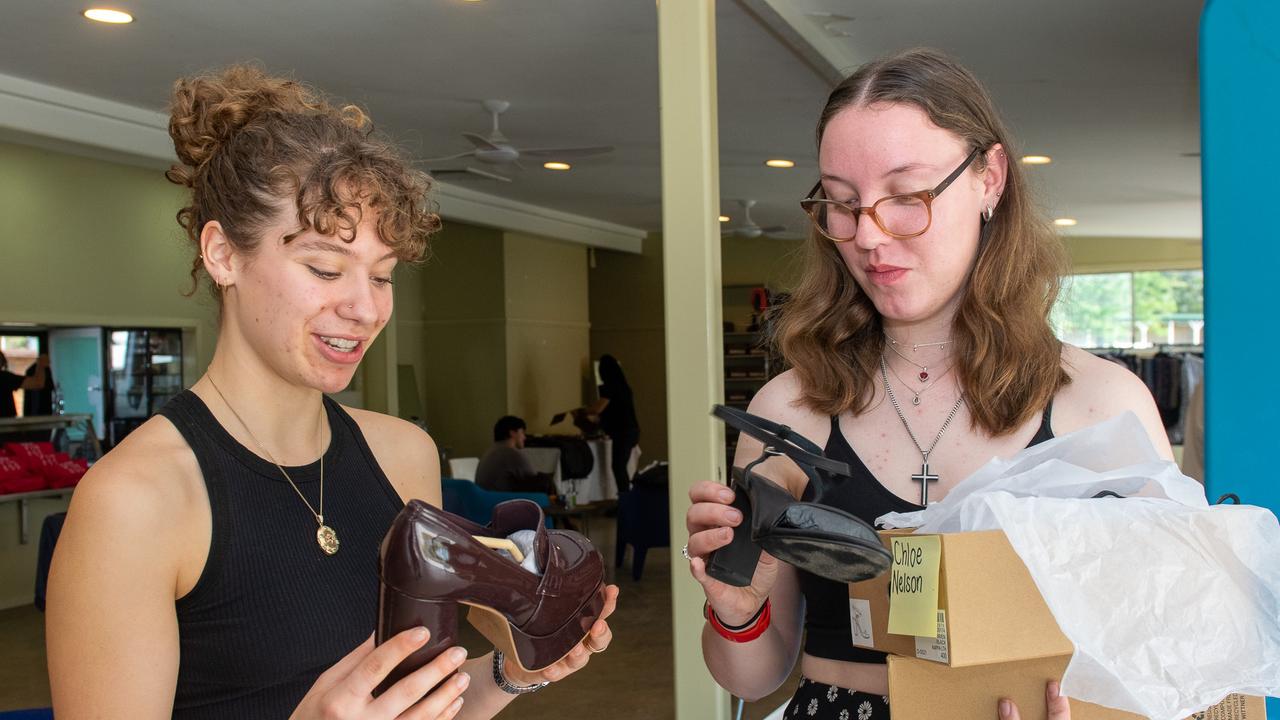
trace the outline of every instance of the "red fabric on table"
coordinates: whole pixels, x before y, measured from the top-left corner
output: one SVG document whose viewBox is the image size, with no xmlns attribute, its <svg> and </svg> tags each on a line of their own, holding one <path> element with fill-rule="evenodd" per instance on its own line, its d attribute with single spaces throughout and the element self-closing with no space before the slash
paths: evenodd
<svg viewBox="0 0 1280 720">
<path fill-rule="evenodd" d="M 29 462 L 28 469 L 31 472 L 42 475 L 50 479 L 51 468 L 55 468 L 63 463 L 71 461 L 71 458 L 65 453 L 57 453 L 50 455 L 42 455 Z"/>
<path fill-rule="evenodd" d="M 17 455 L 51 455 L 55 452 L 51 442 L 12 442 L 5 444 L 5 448 L 10 454 Z"/>
<path fill-rule="evenodd" d="M 20 477 L 27 474 L 26 467 L 17 459 L 10 457 L 0 457 L 0 480 L 10 479 Z"/>
<path fill-rule="evenodd" d="M 20 475 L 6 479 L 0 479 L 0 494 L 10 494 L 36 491 L 45 489 L 47 486 L 45 479 L 37 475 Z"/>
<path fill-rule="evenodd" d="M 63 488 L 75 486 L 87 471 L 88 467 L 86 460 L 69 460 L 51 466 L 46 469 L 45 477 L 50 488 Z"/>
<path fill-rule="evenodd" d="M 55 454 L 51 442 L 23 442 L 21 443 L 6 443 L 4 447 L 11 457 L 27 468 L 38 471 L 42 465 L 40 461 L 43 456 Z"/>
</svg>

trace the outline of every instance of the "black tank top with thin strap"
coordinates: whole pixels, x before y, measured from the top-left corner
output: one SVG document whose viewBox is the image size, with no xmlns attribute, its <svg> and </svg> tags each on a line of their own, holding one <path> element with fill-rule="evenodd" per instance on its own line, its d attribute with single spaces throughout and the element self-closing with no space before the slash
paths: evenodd
<svg viewBox="0 0 1280 720">
<path fill-rule="evenodd" d="M 812 656 L 850 662 L 885 663 L 885 653 L 852 645 L 847 585 L 822 578 L 797 568 L 800 588 L 805 600 L 805 637 L 804 652 Z M 827 457 L 848 463 L 853 471 L 851 477 L 838 482 L 827 489 L 823 504 L 842 509 L 870 523 L 888 512 L 911 512 L 922 508 L 894 494 L 878 481 L 850 445 L 840 429 L 838 417 L 832 417 L 831 430 L 824 452 Z M 1043 412 L 1041 425 L 1027 447 L 1033 446 L 1053 438 L 1051 423 L 1052 403 Z M 813 500 L 814 490 L 811 485 L 805 489 L 802 500 Z"/>
<path fill-rule="evenodd" d="M 180 658 L 173 714 L 175 718 L 287 718 L 320 674 L 368 638 L 376 623 L 377 587 L 376 561 L 382 538 L 403 504 L 377 463 L 355 421 L 332 400 L 324 399 L 332 439 L 324 455 L 324 519 L 337 533 L 341 547 L 333 557 L 323 554 L 316 541 L 317 521 L 276 467 L 239 444 L 217 421 L 199 397 L 188 390 L 175 397 L 159 412 L 177 427 L 197 458 L 207 490 L 212 514 L 212 535 L 204 571 L 191 591 L 176 602 Z M 319 461 L 309 465 L 285 468 L 308 501 L 319 509 Z"/>
</svg>

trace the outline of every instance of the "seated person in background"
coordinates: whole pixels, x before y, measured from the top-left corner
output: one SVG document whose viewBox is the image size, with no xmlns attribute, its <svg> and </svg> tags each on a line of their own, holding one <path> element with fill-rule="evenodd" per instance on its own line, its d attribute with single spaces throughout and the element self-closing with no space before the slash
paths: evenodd
<svg viewBox="0 0 1280 720">
<path fill-rule="evenodd" d="M 542 492 L 555 499 L 556 491 L 552 475 L 535 471 L 528 459 L 521 451 L 525 447 L 526 423 L 520 417 L 504 416 L 493 427 L 494 444 L 481 459 L 476 470 L 475 483 L 485 490 L 513 492 Z"/>
</svg>

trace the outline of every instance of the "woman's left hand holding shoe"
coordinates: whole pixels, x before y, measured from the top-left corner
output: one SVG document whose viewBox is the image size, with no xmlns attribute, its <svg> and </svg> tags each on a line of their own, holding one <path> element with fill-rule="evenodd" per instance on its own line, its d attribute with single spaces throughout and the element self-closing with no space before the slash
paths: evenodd
<svg viewBox="0 0 1280 720">
<path fill-rule="evenodd" d="M 592 655 L 606 650 L 612 641 L 612 632 L 605 620 L 616 610 L 616 603 L 620 590 L 616 585 L 611 585 L 606 588 L 605 604 L 602 612 L 583 641 L 558 662 L 538 672 L 525 673 L 515 663 L 509 662 L 505 667 L 505 673 L 509 681 L 514 684 L 528 686 L 546 682 L 554 682 L 562 679 L 586 666 Z"/>
</svg>

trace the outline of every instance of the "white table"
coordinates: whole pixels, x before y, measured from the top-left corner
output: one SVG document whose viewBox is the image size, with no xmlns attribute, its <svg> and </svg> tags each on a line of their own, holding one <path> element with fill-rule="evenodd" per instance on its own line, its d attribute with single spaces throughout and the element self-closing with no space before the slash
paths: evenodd
<svg viewBox="0 0 1280 720">
<path fill-rule="evenodd" d="M 527 447 L 522 450 L 535 470 L 552 474 L 557 488 L 562 496 L 567 496 L 572 492 L 576 492 L 576 503 L 580 505 L 606 500 L 617 500 L 617 487 L 611 464 L 612 441 L 608 437 L 586 441 L 593 454 L 593 467 L 587 477 L 575 480 L 567 480 L 562 477 L 559 448 Z M 628 470 L 633 476 L 638 463 L 639 447 L 633 451 Z"/>
</svg>

